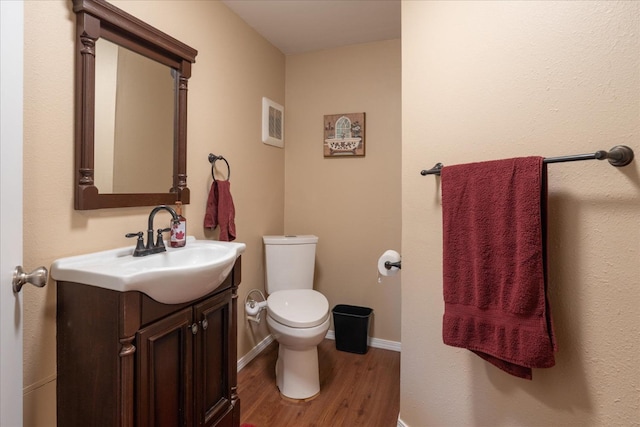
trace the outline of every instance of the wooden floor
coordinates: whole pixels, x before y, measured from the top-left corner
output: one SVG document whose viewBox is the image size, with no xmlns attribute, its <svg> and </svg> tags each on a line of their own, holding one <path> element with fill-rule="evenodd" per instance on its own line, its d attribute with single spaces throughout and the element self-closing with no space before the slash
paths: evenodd
<svg viewBox="0 0 640 427">
<path fill-rule="evenodd" d="M 238 391 L 241 403 L 241 423 L 253 424 L 257 427 L 337 427 L 346 426 L 393 427 L 397 426 L 400 396 L 400 352 L 371 348 L 363 355 L 339 351 L 335 347 L 335 341 L 325 339 L 318 347 L 319 355 L 321 391 L 319 396 L 309 402 L 301 403 L 288 401 L 282 398 L 275 383 L 275 364 L 277 357 L 277 342 L 273 343 L 238 373 Z"/>
</svg>

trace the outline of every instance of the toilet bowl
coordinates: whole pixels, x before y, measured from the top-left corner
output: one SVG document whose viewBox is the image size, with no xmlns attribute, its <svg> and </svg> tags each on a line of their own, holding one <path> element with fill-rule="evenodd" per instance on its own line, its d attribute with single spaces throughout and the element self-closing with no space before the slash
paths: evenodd
<svg viewBox="0 0 640 427">
<path fill-rule="evenodd" d="M 278 360 L 276 364 L 276 382 L 281 394 L 285 397 L 296 400 L 309 400 L 318 395 L 320 391 L 319 371 L 317 345 L 323 340 L 330 326 L 329 304 L 326 298 L 320 293 L 311 289 L 293 289 L 276 291 L 267 298 L 267 324 L 270 331 L 279 344 Z"/>
</svg>

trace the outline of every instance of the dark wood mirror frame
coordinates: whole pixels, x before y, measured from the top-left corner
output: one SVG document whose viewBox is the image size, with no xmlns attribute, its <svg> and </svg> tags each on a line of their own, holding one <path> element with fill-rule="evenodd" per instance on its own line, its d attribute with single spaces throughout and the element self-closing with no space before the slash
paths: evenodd
<svg viewBox="0 0 640 427">
<path fill-rule="evenodd" d="M 80 210 L 121 207 L 146 206 L 165 204 L 174 204 L 177 200 L 188 205 L 190 196 L 186 177 L 186 160 L 187 142 L 186 137 L 188 80 L 191 75 L 191 66 L 195 61 L 197 51 L 121 10 L 103 0 L 73 0 L 73 10 L 76 14 L 75 139 L 75 209 Z M 175 69 L 177 94 L 175 98 L 173 172 L 173 187 L 166 193 L 100 194 L 94 182 L 95 80 L 95 42 L 101 37 L 121 46 Z M 150 165 L 141 158 L 140 167 L 142 173 L 148 172 Z"/>
</svg>

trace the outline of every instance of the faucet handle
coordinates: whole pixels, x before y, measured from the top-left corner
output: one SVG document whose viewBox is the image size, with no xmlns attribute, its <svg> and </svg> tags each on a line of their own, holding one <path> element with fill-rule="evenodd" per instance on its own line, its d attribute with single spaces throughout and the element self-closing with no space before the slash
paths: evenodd
<svg viewBox="0 0 640 427">
<path fill-rule="evenodd" d="M 155 248 L 163 248 L 165 247 L 163 239 L 163 233 L 171 231 L 171 228 L 166 228 L 162 229 L 162 228 L 157 230 L 157 238 L 155 246 Z"/>
<path fill-rule="evenodd" d="M 136 233 L 127 233 L 124 237 L 129 238 L 137 237 L 137 241 L 136 246 L 134 253 L 139 253 L 145 249 L 144 247 L 144 243 L 143 239 L 144 233 L 140 231 Z"/>
</svg>

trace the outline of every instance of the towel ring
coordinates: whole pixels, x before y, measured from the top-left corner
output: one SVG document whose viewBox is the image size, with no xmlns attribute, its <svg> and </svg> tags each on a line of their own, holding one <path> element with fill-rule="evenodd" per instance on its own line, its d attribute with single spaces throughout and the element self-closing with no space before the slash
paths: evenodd
<svg viewBox="0 0 640 427">
<path fill-rule="evenodd" d="M 228 172 L 226 180 L 228 181 L 230 178 L 230 167 L 228 161 L 222 156 L 217 156 L 211 153 L 208 155 L 208 159 L 211 164 L 211 174 L 214 182 L 216 182 L 217 181 L 214 174 L 214 170 L 215 162 L 218 160 L 223 160 L 227 166 Z"/>
</svg>

